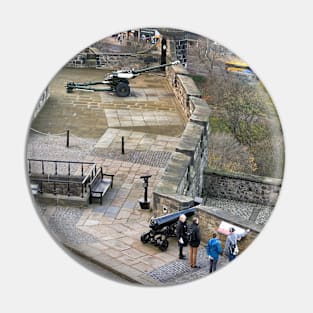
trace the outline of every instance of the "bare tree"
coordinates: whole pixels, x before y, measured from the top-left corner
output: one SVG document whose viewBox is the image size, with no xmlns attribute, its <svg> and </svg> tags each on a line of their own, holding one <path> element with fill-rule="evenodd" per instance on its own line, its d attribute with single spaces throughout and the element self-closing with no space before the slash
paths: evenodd
<svg viewBox="0 0 313 313">
<path fill-rule="evenodd" d="M 236 172 L 240 172 L 251 173 L 255 172 L 256 168 L 256 164 L 253 157 L 248 148 L 238 142 L 231 134 L 223 133 L 216 133 L 210 135 L 209 146 L 209 157 L 208 166 L 213 169 L 217 169 L 225 171 Z"/>
<path fill-rule="evenodd" d="M 229 81 L 228 86 L 224 87 L 223 94 L 222 103 L 227 119 L 227 124 L 231 132 L 239 142 L 250 147 L 257 141 L 262 140 L 267 134 L 264 119 L 266 117 L 267 105 L 264 100 L 260 95 L 255 86 L 237 81 Z"/>
</svg>

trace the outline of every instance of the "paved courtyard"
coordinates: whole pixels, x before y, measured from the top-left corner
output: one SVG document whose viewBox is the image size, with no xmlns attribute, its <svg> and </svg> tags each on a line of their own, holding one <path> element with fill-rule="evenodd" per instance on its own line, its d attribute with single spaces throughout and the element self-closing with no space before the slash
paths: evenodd
<svg viewBox="0 0 313 313">
<path fill-rule="evenodd" d="M 38 209 L 44 223 L 56 240 L 76 254 L 97 265 L 97 272 L 106 276 L 109 271 L 128 281 L 154 286 L 181 283 L 208 275 L 208 260 L 203 247 L 199 250 L 199 264 L 202 269 L 191 269 L 187 260 L 177 260 L 178 250 L 175 239 L 171 238 L 168 250 L 164 252 L 149 244 L 144 244 L 139 240 L 142 233 L 148 231 L 151 212 L 140 209 L 138 200 L 144 196 L 141 175 L 150 174 L 148 198 L 151 199 L 153 189 L 161 178 L 168 161 L 184 128 L 183 120 L 176 106 L 176 99 L 163 75 L 143 75 L 131 81 L 132 92 L 128 98 L 120 98 L 109 92 L 94 93 L 79 91 L 67 94 L 64 87 L 66 81 L 84 81 L 101 79 L 105 73 L 101 70 L 79 69 L 62 69 L 51 82 L 51 95 L 44 107 L 32 124 L 27 146 L 27 158 L 32 158 L 94 162 L 103 168 L 104 172 L 115 175 L 113 188 L 106 193 L 102 205 L 98 203 L 66 206 L 60 205 L 56 196 L 55 203 L 48 205 L 38 201 Z M 70 129 L 70 147 L 65 147 L 66 138 L 64 133 L 65 129 Z M 121 140 L 124 136 L 125 154 L 121 153 Z M 225 263 L 222 258 L 220 268 Z"/>
</svg>

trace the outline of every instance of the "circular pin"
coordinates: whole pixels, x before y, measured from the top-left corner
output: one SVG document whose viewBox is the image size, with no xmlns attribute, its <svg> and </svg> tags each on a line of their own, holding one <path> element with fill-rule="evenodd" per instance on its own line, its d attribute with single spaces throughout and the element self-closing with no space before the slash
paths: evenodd
<svg viewBox="0 0 313 313">
<path fill-rule="evenodd" d="M 31 197 L 43 225 L 64 250 L 84 266 L 104 277 L 121 282 L 154 286 L 165 286 L 185 283 L 218 272 L 241 255 L 260 233 L 270 217 L 280 192 L 284 169 L 284 141 L 281 125 L 274 103 L 253 67 L 219 42 L 187 31 L 168 28 L 141 28 L 122 31 L 92 44 L 75 55 L 53 78 L 42 93 L 33 110 L 26 147 L 26 172 Z"/>
</svg>

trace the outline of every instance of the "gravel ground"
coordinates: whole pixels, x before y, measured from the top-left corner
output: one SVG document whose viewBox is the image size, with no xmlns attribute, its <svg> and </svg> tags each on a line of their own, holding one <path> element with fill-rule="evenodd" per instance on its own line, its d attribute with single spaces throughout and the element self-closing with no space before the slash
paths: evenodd
<svg viewBox="0 0 313 313">
<path fill-rule="evenodd" d="M 90 153 L 93 149 L 97 141 L 96 139 L 79 138 L 73 135 L 70 136 L 70 143 L 68 149 L 66 146 L 66 135 L 61 135 L 57 136 L 53 135 L 44 135 L 36 133 L 31 131 L 27 141 L 26 150 L 26 158 L 50 159 L 61 160 L 81 161 L 85 159 Z"/>
</svg>

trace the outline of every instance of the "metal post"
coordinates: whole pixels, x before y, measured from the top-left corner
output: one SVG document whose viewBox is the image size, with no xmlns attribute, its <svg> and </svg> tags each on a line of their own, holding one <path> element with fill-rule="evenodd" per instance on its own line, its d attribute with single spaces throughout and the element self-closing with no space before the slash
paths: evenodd
<svg viewBox="0 0 313 313">
<path fill-rule="evenodd" d="M 122 136 L 121 140 L 122 138 L 122 154 L 125 154 L 124 147 L 124 136 Z"/>
<path fill-rule="evenodd" d="M 144 190 L 144 198 L 140 200 L 139 201 L 140 205 L 142 209 L 150 209 L 150 201 L 148 199 L 148 181 L 151 176 L 152 175 L 143 175 L 139 177 L 144 180 L 143 184 Z"/>
<path fill-rule="evenodd" d="M 162 38 L 161 43 L 161 59 L 160 63 L 161 65 L 166 64 L 166 60 L 167 46 L 166 38 Z M 162 70 L 165 70 L 165 68 L 162 68 Z"/>
<path fill-rule="evenodd" d="M 57 161 L 55 161 L 55 175 L 57 175 Z"/>
<path fill-rule="evenodd" d="M 67 139 L 66 140 L 66 147 L 69 147 L 69 140 L 70 130 L 66 130 Z"/>
<path fill-rule="evenodd" d="M 148 196 L 148 179 L 143 180 L 145 181 L 144 194 L 144 201 L 147 202 Z"/>
</svg>

